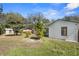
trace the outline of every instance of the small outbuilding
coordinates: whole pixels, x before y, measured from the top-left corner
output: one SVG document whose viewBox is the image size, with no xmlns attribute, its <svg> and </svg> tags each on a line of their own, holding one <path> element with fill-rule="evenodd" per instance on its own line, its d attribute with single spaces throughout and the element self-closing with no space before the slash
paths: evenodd
<svg viewBox="0 0 79 59">
<path fill-rule="evenodd" d="M 79 42 L 79 22 L 75 20 L 56 20 L 56 21 L 50 24 L 49 27 L 49 37 L 52 38 L 58 39 L 61 40 L 61 39 L 67 41 L 75 42 Z"/>
<path fill-rule="evenodd" d="M 5 35 L 14 35 L 14 32 L 12 28 L 5 28 Z"/>
</svg>

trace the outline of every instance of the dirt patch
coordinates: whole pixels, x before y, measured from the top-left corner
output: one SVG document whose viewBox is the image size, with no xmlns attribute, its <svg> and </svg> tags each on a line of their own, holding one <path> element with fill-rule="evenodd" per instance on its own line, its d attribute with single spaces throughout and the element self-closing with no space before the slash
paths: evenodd
<svg viewBox="0 0 79 59">
<path fill-rule="evenodd" d="M 37 48 L 41 46 L 42 46 L 42 40 L 37 40 L 21 37 L 23 36 L 2 36 L 4 35 L 0 36 L 0 55 L 4 53 L 9 50 L 16 48 Z"/>
<path fill-rule="evenodd" d="M 27 47 L 36 48 L 41 46 L 42 44 L 42 40 L 36 40 L 28 38 L 24 38 L 23 40 L 25 44 L 26 42 Z"/>
</svg>

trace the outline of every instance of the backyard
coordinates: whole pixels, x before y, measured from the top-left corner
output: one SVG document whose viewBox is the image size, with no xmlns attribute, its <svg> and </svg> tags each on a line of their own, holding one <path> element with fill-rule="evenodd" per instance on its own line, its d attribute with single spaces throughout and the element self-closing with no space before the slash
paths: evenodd
<svg viewBox="0 0 79 59">
<path fill-rule="evenodd" d="M 68 56 L 72 56 L 73 55 L 74 56 L 79 55 L 79 43 L 75 43 L 67 42 L 59 40 L 53 40 L 55 39 L 51 40 L 50 38 L 43 37 L 42 39 L 38 40 L 31 39 L 27 38 L 25 38 L 22 36 L 7 36 L 1 35 L 0 38 L 0 55 L 9 56 L 60 56 L 58 55 L 62 56 L 67 55 Z"/>
</svg>

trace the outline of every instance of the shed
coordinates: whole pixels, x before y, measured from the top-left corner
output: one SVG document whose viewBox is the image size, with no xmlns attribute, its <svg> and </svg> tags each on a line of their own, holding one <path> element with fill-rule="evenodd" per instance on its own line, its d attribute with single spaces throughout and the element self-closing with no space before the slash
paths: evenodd
<svg viewBox="0 0 79 59">
<path fill-rule="evenodd" d="M 12 28 L 5 28 L 5 35 L 14 35 L 14 32 Z"/>
</svg>

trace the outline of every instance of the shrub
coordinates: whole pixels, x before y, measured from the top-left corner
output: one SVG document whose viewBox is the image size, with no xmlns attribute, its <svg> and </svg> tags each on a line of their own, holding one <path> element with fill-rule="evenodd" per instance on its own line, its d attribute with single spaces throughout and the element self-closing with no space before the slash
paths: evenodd
<svg viewBox="0 0 79 59">
<path fill-rule="evenodd" d="M 15 35 L 18 35 L 20 28 L 16 26 L 14 27 L 13 28 Z"/>
<path fill-rule="evenodd" d="M 5 28 L 11 28 L 11 25 L 9 24 L 5 24 Z"/>
<path fill-rule="evenodd" d="M 4 33 L 4 25 L 0 24 L 0 35 Z"/>
</svg>

